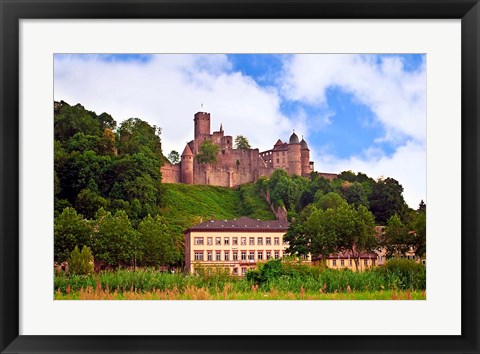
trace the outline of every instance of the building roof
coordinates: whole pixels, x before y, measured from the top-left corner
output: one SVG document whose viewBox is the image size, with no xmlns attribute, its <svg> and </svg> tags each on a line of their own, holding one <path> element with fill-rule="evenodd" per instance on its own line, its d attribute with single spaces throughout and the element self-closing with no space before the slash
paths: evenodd
<svg viewBox="0 0 480 354">
<path fill-rule="evenodd" d="M 183 157 L 184 156 L 193 156 L 193 154 L 188 144 L 186 144 L 185 148 L 181 156 Z"/>
<path fill-rule="evenodd" d="M 278 139 L 274 146 L 282 145 L 284 143 L 280 140 L 282 139 Z"/>
<path fill-rule="evenodd" d="M 298 137 L 295 133 L 294 131 L 290 137 L 289 142 L 290 144 L 294 144 L 299 143 L 299 141 Z"/>
<path fill-rule="evenodd" d="M 308 146 L 307 143 L 303 138 L 302 136 L 302 139 L 300 143 L 301 145 L 302 150 L 306 150 L 304 149 L 308 150 Z"/>
<path fill-rule="evenodd" d="M 192 231 L 234 231 L 241 232 L 239 231 L 256 232 L 276 232 L 287 231 L 289 226 L 289 222 L 276 220 L 264 220 L 254 219 L 247 217 L 239 217 L 241 218 L 230 220 L 211 220 L 195 225 L 184 231 L 184 233 Z"/>
</svg>

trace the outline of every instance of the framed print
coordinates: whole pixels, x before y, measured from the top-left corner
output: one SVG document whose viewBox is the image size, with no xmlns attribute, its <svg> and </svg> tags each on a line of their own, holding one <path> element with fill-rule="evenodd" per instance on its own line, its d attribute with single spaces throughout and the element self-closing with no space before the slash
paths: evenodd
<svg viewBox="0 0 480 354">
<path fill-rule="evenodd" d="M 147 2 L 121 1 L 0 1 L 1 21 L 1 251 L 1 353 L 52 352 L 233 352 L 380 352 L 403 353 L 423 352 L 478 353 L 478 316 L 479 56 L 480 6 L 477 1 L 321 1 L 214 1 Z M 395 213 L 383 214 L 361 191 L 397 181 L 381 175 L 392 170 L 404 185 L 396 189 L 405 200 Z M 350 239 L 324 220 L 341 220 L 347 214 L 360 225 L 383 225 L 374 236 L 378 252 L 356 231 Z M 296 174 L 324 184 L 310 193 L 281 195 L 268 180 L 272 176 L 292 185 Z M 412 258 L 406 275 L 381 284 L 381 257 Z M 302 260 L 329 272 L 350 277 L 343 283 L 323 277 L 312 285 L 305 276 L 292 285 L 286 281 L 302 271 Z M 336 144 L 318 144 L 331 120 L 361 114 L 357 121 L 346 120 L 332 131 Z M 365 155 L 381 161 L 387 172 L 370 172 Z M 188 203 L 178 191 L 188 184 L 200 186 Z M 242 280 L 207 287 L 223 275 Z M 364 160 L 345 151 L 355 144 L 362 148 Z M 156 166 L 156 148 L 165 159 L 160 170 Z M 276 274 L 276 288 L 267 286 L 270 274 Z M 342 156 L 349 164 L 334 163 L 329 157 Z M 132 166 L 144 168 L 145 174 L 132 175 Z M 399 229 L 403 241 L 388 240 Z M 112 275 L 118 278 L 107 280 L 90 274 Z M 160 235 L 177 233 L 178 239 L 165 239 Z M 248 182 L 257 190 L 237 189 Z M 234 204 L 237 199 L 245 203 L 241 212 Z M 135 281 L 148 278 L 149 289 Z M 375 174 L 369 178 L 349 170 Z M 291 262 L 287 271 L 276 266 Z M 308 215 L 300 209 L 312 204 Z M 194 218 L 186 214 L 203 209 Z M 316 237 L 324 243 L 314 249 Z M 167 278 L 175 287 L 163 287 Z M 75 241 L 68 235 L 76 227 Z M 82 126 L 81 134 L 71 127 Z M 85 242 L 78 241 L 85 230 Z"/>
</svg>

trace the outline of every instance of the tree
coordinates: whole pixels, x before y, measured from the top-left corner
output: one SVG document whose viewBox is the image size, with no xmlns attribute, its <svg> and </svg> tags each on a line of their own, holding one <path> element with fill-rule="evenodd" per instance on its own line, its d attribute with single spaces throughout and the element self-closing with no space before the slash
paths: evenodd
<svg viewBox="0 0 480 354">
<path fill-rule="evenodd" d="M 172 164 L 176 164 L 180 162 L 180 156 L 178 152 L 174 150 L 173 150 L 169 153 L 168 158 L 168 159 Z"/>
<path fill-rule="evenodd" d="M 95 223 L 95 235 L 94 252 L 96 260 L 109 266 L 118 267 L 119 265 L 134 264 L 136 256 L 140 258 L 137 248 L 137 232 L 133 229 L 127 214 L 124 210 L 119 210 L 113 215 L 103 209 L 99 209 Z"/>
<path fill-rule="evenodd" d="M 83 275 L 87 275 L 93 273 L 94 269 L 94 258 L 91 252 L 90 248 L 84 245 L 80 252 L 78 246 L 75 246 L 74 250 L 71 252 L 70 257 L 68 261 L 68 271 L 70 274 Z"/>
<path fill-rule="evenodd" d="M 400 257 L 404 255 L 408 251 L 409 247 L 409 238 L 408 229 L 403 223 L 398 215 L 395 214 L 388 219 L 388 220 L 383 241 L 383 246 L 385 246 L 386 250 L 387 257 Z"/>
<path fill-rule="evenodd" d="M 392 178 L 388 178 L 384 179 L 379 179 L 373 187 L 373 190 L 369 201 L 370 207 L 370 211 L 374 214 L 376 222 L 384 226 L 389 219 L 389 218 L 395 214 L 399 216 L 401 220 L 405 221 L 406 215 L 408 208 L 403 197 L 403 187 L 399 182 Z"/>
<path fill-rule="evenodd" d="M 175 242 L 175 238 L 169 231 L 164 219 L 158 215 L 154 218 L 149 215 L 141 221 L 138 228 L 139 236 L 139 244 L 141 248 L 141 255 L 142 253 L 141 263 L 148 266 L 154 266 L 171 265 L 179 261 L 180 254 Z"/>
<path fill-rule="evenodd" d="M 72 208 L 68 207 L 63 210 L 63 212 L 55 218 L 54 225 L 54 261 L 60 263 L 66 261 L 69 257 L 71 252 L 75 246 L 83 247 L 84 246 L 92 246 L 92 230 L 88 222 Z"/>
<path fill-rule="evenodd" d="M 219 146 L 211 141 L 210 140 L 206 140 L 201 144 L 200 149 L 200 151 L 195 157 L 198 163 L 204 164 L 211 163 L 216 163 L 217 161 L 217 155 L 219 151 Z"/>
<path fill-rule="evenodd" d="M 241 149 L 246 150 L 251 148 L 251 147 L 247 138 L 241 135 L 237 135 L 235 139 L 235 148 L 237 149 Z"/>
<path fill-rule="evenodd" d="M 325 195 L 321 191 L 317 191 L 315 195 L 315 205 L 319 208 L 323 210 L 331 209 L 335 209 L 341 206 L 347 205 L 347 203 L 338 193 L 334 192 L 330 192 Z"/>
<path fill-rule="evenodd" d="M 161 128 L 155 126 L 151 126 L 149 123 L 138 118 L 131 118 L 119 124 L 120 126 L 117 132 L 118 136 L 117 143 L 119 154 L 128 154 L 132 155 L 141 152 L 143 148 L 147 148 L 159 158 L 162 158 L 161 139 L 160 141 Z"/>
</svg>

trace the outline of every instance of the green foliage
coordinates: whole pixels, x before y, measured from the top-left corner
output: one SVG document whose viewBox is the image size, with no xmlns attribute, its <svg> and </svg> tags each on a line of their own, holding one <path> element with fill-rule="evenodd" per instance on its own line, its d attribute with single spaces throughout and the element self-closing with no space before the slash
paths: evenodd
<svg viewBox="0 0 480 354">
<path fill-rule="evenodd" d="M 89 247 L 83 246 L 80 253 L 78 246 L 75 246 L 74 250 L 72 251 L 68 260 L 68 270 L 69 274 L 80 275 L 85 275 L 92 274 L 94 270 L 94 258 L 91 251 Z"/>
<path fill-rule="evenodd" d="M 55 218 L 54 225 L 54 261 L 60 263 L 65 261 L 69 258 L 71 250 L 72 250 L 77 246 L 83 247 L 84 246 L 92 246 L 92 231 L 90 226 L 87 221 L 72 208 L 68 207 L 63 210 L 63 212 Z"/>
<path fill-rule="evenodd" d="M 147 216 L 139 225 L 138 229 L 139 237 L 138 243 L 140 247 L 140 252 L 141 256 L 140 260 L 142 265 L 147 266 L 155 266 L 172 265 L 180 261 L 180 252 L 177 243 L 183 235 L 177 235 L 177 237 L 171 233 L 163 218 L 158 216 L 155 217 Z"/>
<path fill-rule="evenodd" d="M 242 149 L 246 150 L 251 148 L 251 147 L 248 140 L 245 136 L 239 135 L 235 137 L 235 148 L 238 149 Z"/>
<path fill-rule="evenodd" d="M 146 122 L 138 118 L 131 118 L 119 124 L 120 126 L 117 132 L 118 140 L 117 146 L 118 148 L 118 153 L 122 155 L 126 154 L 133 155 L 142 152 L 145 148 L 150 150 L 159 159 L 163 157 L 160 138 L 161 128 L 155 126 L 151 126 Z"/>
<path fill-rule="evenodd" d="M 396 258 L 388 260 L 385 266 L 379 267 L 376 271 L 381 274 L 390 288 L 397 289 L 426 289 L 426 267 L 422 264 L 416 263 L 415 261 L 406 259 L 398 259 Z"/>
<path fill-rule="evenodd" d="M 390 217 L 396 214 L 399 216 L 402 221 L 405 221 L 407 209 L 408 209 L 403 197 L 403 188 L 399 183 L 399 182 L 392 178 L 388 178 L 384 179 L 379 179 L 373 187 L 372 193 L 369 200 L 370 210 L 374 215 L 375 219 L 378 224 L 385 225 Z"/>
<path fill-rule="evenodd" d="M 275 218 L 275 216 L 272 212 L 265 200 L 260 194 L 259 186 L 256 184 L 244 184 L 240 186 L 239 185 L 238 189 L 240 197 L 241 214 L 248 216 L 255 219 L 267 220 L 271 220 Z"/>
<path fill-rule="evenodd" d="M 138 235 L 137 231 L 133 229 L 127 214 L 123 210 L 119 210 L 113 215 L 101 208 L 97 214 L 94 229 L 96 230 L 95 237 L 94 251 L 96 260 L 109 266 L 116 267 L 120 265 L 133 265 L 134 261 L 136 257 L 141 258 L 137 249 L 138 239 Z"/>
<path fill-rule="evenodd" d="M 167 158 L 172 164 L 176 164 L 180 162 L 180 155 L 177 151 L 173 150 L 169 153 L 169 154 Z"/>
<path fill-rule="evenodd" d="M 219 146 L 215 144 L 211 141 L 210 140 L 206 140 L 201 144 L 200 149 L 200 151 L 195 157 L 198 163 L 204 164 L 211 163 L 213 164 L 217 162 L 217 156 L 219 152 Z"/>
<path fill-rule="evenodd" d="M 397 214 L 395 214 L 388 219 L 387 225 L 385 229 L 385 233 L 382 244 L 386 249 L 387 257 L 393 257 L 391 256 L 399 257 L 404 256 L 406 251 L 409 249 L 409 231 L 406 225 L 404 225 L 400 218 Z"/>
</svg>

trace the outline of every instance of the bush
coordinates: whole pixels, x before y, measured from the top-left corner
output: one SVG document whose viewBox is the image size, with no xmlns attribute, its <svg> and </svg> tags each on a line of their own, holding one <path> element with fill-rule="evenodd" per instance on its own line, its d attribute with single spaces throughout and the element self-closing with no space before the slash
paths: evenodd
<svg viewBox="0 0 480 354">
<path fill-rule="evenodd" d="M 426 289 L 426 267 L 422 264 L 416 263 L 415 261 L 406 259 L 390 259 L 385 266 L 378 268 L 378 271 L 383 275 L 387 287 L 395 289 Z"/>
<path fill-rule="evenodd" d="M 83 246 L 82 250 L 80 253 L 78 246 L 75 246 L 74 250 L 71 252 L 68 264 L 70 269 L 68 270 L 70 274 L 79 275 L 87 275 L 93 273 L 94 269 L 94 259 L 91 251 L 89 247 Z"/>
</svg>

